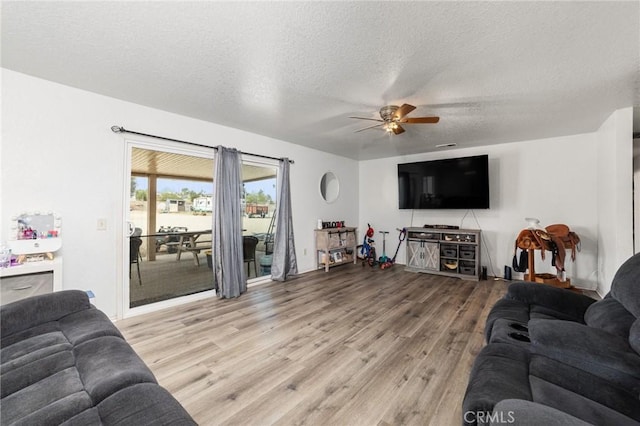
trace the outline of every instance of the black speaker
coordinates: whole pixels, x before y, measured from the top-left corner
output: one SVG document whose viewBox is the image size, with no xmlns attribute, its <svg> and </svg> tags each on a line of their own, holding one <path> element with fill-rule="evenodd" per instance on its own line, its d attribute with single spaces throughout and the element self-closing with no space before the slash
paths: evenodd
<svg viewBox="0 0 640 426">
<path fill-rule="evenodd" d="M 512 280 L 512 268 L 506 265 L 505 264 L 504 273 L 504 279 L 509 281 Z"/>
<path fill-rule="evenodd" d="M 483 280 L 487 280 L 487 268 L 486 266 L 482 266 L 481 271 L 480 279 Z"/>
</svg>

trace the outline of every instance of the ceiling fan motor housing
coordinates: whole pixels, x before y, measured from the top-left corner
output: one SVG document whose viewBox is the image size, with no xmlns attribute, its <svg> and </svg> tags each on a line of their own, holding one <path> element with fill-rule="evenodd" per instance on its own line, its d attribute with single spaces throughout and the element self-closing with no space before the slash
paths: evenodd
<svg viewBox="0 0 640 426">
<path fill-rule="evenodd" d="M 394 105 L 387 105 L 389 106 L 385 106 L 380 109 L 380 115 L 382 119 L 386 122 L 390 122 L 395 120 L 396 119 L 395 115 L 399 107 Z"/>
</svg>

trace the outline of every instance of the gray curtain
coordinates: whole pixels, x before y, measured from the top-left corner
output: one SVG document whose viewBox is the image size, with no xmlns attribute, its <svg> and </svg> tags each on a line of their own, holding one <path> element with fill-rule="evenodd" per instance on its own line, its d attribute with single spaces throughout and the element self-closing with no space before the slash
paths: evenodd
<svg viewBox="0 0 640 426">
<path fill-rule="evenodd" d="M 242 192 L 241 155 L 236 149 L 231 149 L 219 146 L 217 150 L 214 173 L 213 214 L 212 234 L 213 246 L 213 271 L 216 291 L 218 296 L 222 298 L 228 298 L 237 297 L 246 291 L 247 287 L 243 259 L 241 196 Z"/>
<path fill-rule="evenodd" d="M 279 281 L 284 281 L 288 278 L 297 275 L 297 262 L 295 250 L 293 224 L 291 210 L 291 202 L 289 176 L 289 168 L 290 164 L 288 159 L 285 158 L 280 161 L 280 188 L 278 194 L 279 199 L 276 211 L 276 227 L 274 239 L 274 247 L 271 271 L 271 279 Z"/>
</svg>

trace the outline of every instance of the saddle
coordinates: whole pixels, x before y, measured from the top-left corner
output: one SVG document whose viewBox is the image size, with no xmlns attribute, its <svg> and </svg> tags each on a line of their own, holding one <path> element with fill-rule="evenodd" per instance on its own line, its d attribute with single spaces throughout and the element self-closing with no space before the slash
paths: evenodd
<svg viewBox="0 0 640 426">
<path fill-rule="evenodd" d="M 526 270 L 526 264 L 522 271 L 523 255 L 520 256 L 520 264 L 515 268 L 518 248 L 525 252 L 529 250 L 540 250 L 543 261 L 547 250 L 553 253 L 552 263 L 560 274 L 564 269 L 566 254 L 566 249 L 571 249 L 571 259 L 575 262 L 576 252 L 580 250 L 580 238 L 575 232 L 571 231 L 567 225 L 563 224 L 554 224 L 548 226 L 544 229 L 525 229 L 520 232 L 515 242 L 514 259 L 514 267 L 516 271 L 523 272 Z"/>
</svg>

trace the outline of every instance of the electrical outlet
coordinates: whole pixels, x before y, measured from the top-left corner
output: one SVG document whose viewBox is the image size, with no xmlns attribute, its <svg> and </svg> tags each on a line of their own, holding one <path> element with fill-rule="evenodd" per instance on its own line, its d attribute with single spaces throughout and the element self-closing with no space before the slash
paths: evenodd
<svg viewBox="0 0 640 426">
<path fill-rule="evenodd" d="M 97 221 L 97 230 L 101 231 L 105 231 L 107 228 L 107 220 L 104 218 L 99 218 Z"/>
</svg>

